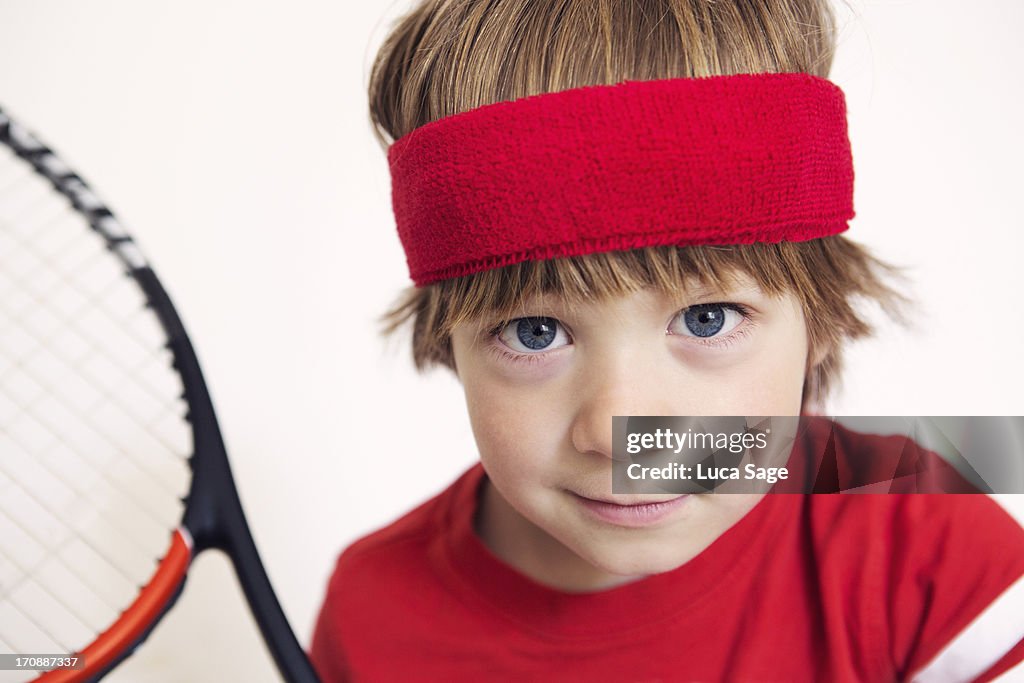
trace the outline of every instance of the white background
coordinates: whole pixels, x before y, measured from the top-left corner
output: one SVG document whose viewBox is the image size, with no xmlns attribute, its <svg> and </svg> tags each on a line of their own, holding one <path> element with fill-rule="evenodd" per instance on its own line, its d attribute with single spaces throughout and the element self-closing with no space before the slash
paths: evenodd
<svg viewBox="0 0 1024 683">
<path fill-rule="evenodd" d="M 374 321 L 407 282 L 404 258 L 394 231 L 385 156 L 371 136 L 365 94 L 369 64 L 392 19 L 409 8 L 410 2 L 245 1 L 0 0 L 0 105 L 46 140 L 105 197 L 139 241 L 177 304 L 200 356 L 216 404 L 243 502 L 272 580 L 301 641 L 307 645 L 327 578 L 339 549 L 441 490 L 476 459 L 459 387 L 444 370 L 420 377 L 412 371 L 407 338 L 384 343 Z M 1015 34 L 1024 23 L 1024 4 L 1010 0 L 965 3 L 952 0 L 851 1 L 853 12 L 841 7 L 842 36 L 832 77 L 846 92 L 857 176 L 856 217 L 848 234 L 909 271 L 921 311 L 913 333 L 883 327 L 878 338 L 851 350 L 845 389 L 829 406 L 831 413 L 915 415 L 1023 414 L 1021 341 L 1024 331 L 1021 195 L 1024 105 L 1019 84 L 1024 60 Z M 184 596 L 138 652 L 109 681 L 277 681 L 226 561 L 207 553 L 192 567 Z"/>
</svg>

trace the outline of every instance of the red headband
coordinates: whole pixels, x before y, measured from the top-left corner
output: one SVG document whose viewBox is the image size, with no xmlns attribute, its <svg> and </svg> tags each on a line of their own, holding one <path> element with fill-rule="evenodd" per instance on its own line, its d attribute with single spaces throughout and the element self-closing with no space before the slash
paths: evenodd
<svg viewBox="0 0 1024 683">
<path fill-rule="evenodd" d="M 800 241 L 841 233 L 853 215 L 853 171 L 843 92 L 830 81 L 806 74 L 742 74 L 701 78 L 680 78 L 583 87 L 486 105 L 423 125 L 393 143 L 388 152 L 394 213 L 412 278 L 417 286 L 519 262 L 649 246 Z"/>
</svg>

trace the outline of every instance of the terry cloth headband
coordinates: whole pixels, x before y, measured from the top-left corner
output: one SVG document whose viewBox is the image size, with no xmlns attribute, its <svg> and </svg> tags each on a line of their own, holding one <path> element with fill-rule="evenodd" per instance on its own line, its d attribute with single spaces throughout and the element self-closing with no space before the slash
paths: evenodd
<svg viewBox="0 0 1024 683">
<path fill-rule="evenodd" d="M 388 150 L 394 214 L 412 278 L 416 286 L 525 261 L 652 246 L 800 241 L 841 233 L 853 215 L 853 170 L 843 91 L 833 82 L 801 72 L 665 79 L 583 87 L 490 104 L 430 122 L 399 138 Z"/>
</svg>

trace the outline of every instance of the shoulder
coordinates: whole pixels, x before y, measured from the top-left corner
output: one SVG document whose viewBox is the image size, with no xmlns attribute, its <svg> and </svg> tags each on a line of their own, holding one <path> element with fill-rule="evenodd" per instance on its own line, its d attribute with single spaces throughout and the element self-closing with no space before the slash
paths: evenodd
<svg viewBox="0 0 1024 683">
<path fill-rule="evenodd" d="M 807 496 L 804 510 L 809 540 L 823 555 L 863 565 L 866 561 L 872 570 L 893 580 L 912 573 L 920 583 L 926 577 L 945 577 L 946 581 L 967 581 L 987 575 L 1006 584 L 1024 571 L 1024 528 L 989 495 L 978 493 L 940 493 L 947 487 L 904 487 L 892 485 L 906 470 L 916 475 L 942 458 L 903 435 L 884 435 L 856 432 L 839 423 L 813 422 L 807 437 L 808 451 L 826 453 L 821 462 L 830 461 L 840 484 L 838 489 L 851 492 Z"/>
<path fill-rule="evenodd" d="M 988 495 L 980 494 L 810 494 L 806 508 L 809 526 L 814 539 L 821 543 L 848 543 L 850 536 L 869 538 L 873 547 L 888 546 L 888 552 L 895 556 L 903 555 L 923 559 L 926 555 L 936 557 L 954 557 L 969 547 L 996 550 L 1008 546 L 1014 551 L 1009 556 L 1024 555 L 1024 529 L 1001 505 Z"/>
<path fill-rule="evenodd" d="M 867 630 L 862 636 L 875 642 L 892 668 L 906 678 L 954 659 L 967 668 L 949 680 L 971 680 L 1021 660 L 1024 629 L 1024 529 L 1000 504 L 985 494 L 826 494 L 805 496 L 804 530 L 822 581 L 858 614 L 853 622 L 847 613 L 846 624 L 859 623 Z M 861 451 L 905 448 L 905 439 L 836 431 L 837 446 Z"/>
<path fill-rule="evenodd" d="M 474 503 L 473 494 L 483 468 L 477 463 L 466 470 L 453 482 L 443 490 L 387 525 L 351 543 L 340 555 L 336 563 L 329 587 L 329 592 L 338 583 L 357 578 L 368 573 L 372 576 L 389 565 L 400 564 L 412 558 L 424 559 L 424 554 L 429 552 L 429 546 L 436 538 L 449 530 L 456 516 L 471 513 L 463 508 Z"/>
<path fill-rule="evenodd" d="M 849 492 L 862 493 L 980 493 L 979 489 L 945 457 L 923 446 L 912 437 L 902 433 L 886 434 L 868 433 L 852 430 L 836 419 L 803 415 L 790 464 L 797 475 L 782 490 L 795 492 L 804 491 L 819 493 Z M 873 423 L 874 429 L 882 425 Z"/>
<path fill-rule="evenodd" d="M 389 652 L 397 624 L 409 624 L 418 613 L 428 613 L 443 589 L 429 577 L 436 562 L 440 544 L 444 542 L 455 516 L 472 514 L 462 507 L 473 503 L 474 484 L 481 477 L 482 467 L 476 463 L 445 489 L 387 525 L 353 542 L 340 553 L 330 577 L 314 630 L 310 656 L 325 681 L 347 680 L 350 666 L 365 664 L 366 653 Z"/>
<path fill-rule="evenodd" d="M 339 555 L 332 576 L 346 575 L 366 565 L 373 565 L 397 554 L 404 554 L 438 528 L 438 518 L 450 492 L 449 488 L 425 501 L 384 526 L 359 538 L 348 545 Z"/>
<path fill-rule="evenodd" d="M 984 547 L 1016 543 L 1024 555 L 1024 530 L 992 497 L 979 493 L 949 493 L 950 488 L 936 487 L 901 488 L 892 486 L 892 480 L 900 478 L 902 468 L 920 470 L 944 459 L 903 435 L 883 435 L 858 432 L 837 423 L 821 421 L 809 428 L 808 450 L 831 452 L 841 483 L 840 490 L 853 491 L 849 494 L 810 496 L 810 521 L 820 534 L 834 534 L 837 528 L 856 534 L 870 534 L 875 540 L 874 546 L 886 540 L 894 545 L 892 553 L 908 553 L 922 558 L 922 548 L 933 547 L 937 553 L 958 551 L 958 543 Z M 856 487 L 854 483 L 865 483 L 865 478 L 871 485 Z M 855 475 L 862 481 L 850 482 Z"/>
<path fill-rule="evenodd" d="M 340 553 L 328 583 L 324 609 L 353 610 L 369 607 L 385 593 L 397 598 L 406 587 L 422 584 L 424 575 L 430 570 L 446 534 L 450 533 L 455 518 L 472 512 L 463 508 L 474 503 L 475 484 L 483 472 L 478 463 L 469 468 L 445 489 L 385 526 L 353 542 Z"/>
<path fill-rule="evenodd" d="M 885 496 L 896 499 L 888 526 L 892 540 L 887 556 L 888 577 L 884 587 L 887 600 L 886 623 L 905 674 L 930 670 L 944 672 L 937 678 L 921 675 L 920 680 L 973 680 L 1017 647 L 1005 665 L 1024 657 L 1019 645 L 1024 642 L 1024 530 L 994 499 L 982 494 Z"/>
</svg>

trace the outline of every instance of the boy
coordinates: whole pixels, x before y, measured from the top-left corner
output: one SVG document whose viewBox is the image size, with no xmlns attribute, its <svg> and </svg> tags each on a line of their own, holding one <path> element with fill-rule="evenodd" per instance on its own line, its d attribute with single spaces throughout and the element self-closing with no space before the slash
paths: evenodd
<svg viewBox="0 0 1024 683">
<path fill-rule="evenodd" d="M 491 680 L 792 681 L 991 680 L 1024 658 L 1020 619 L 1008 613 L 1022 588 L 1024 532 L 986 496 L 851 496 L 615 494 L 611 487 L 613 415 L 801 415 L 819 403 L 838 376 L 843 343 L 870 331 L 851 303 L 864 296 L 889 307 L 899 298 L 881 281 L 884 266 L 842 235 L 852 214 L 852 171 L 842 93 L 826 79 L 834 47 L 833 17 L 825 0 L 427 1 L 398 23 L 375 61 L 370 89 L 372 116 L 388 149 L 395 215 L 415 287 L 390 315 L 390 329 L 411 320 L 418 368 L 442 363 L 462 382 L 481 461 L 439 495 L 345 550 L 331 579 L 311 650 L 323 680 Z M 893 441 L 837 429 L 833 436 L 810 429 L 793 445 L 793 460 L 833 447 L 861 458 L 884 457 Z"/>
</svg>

